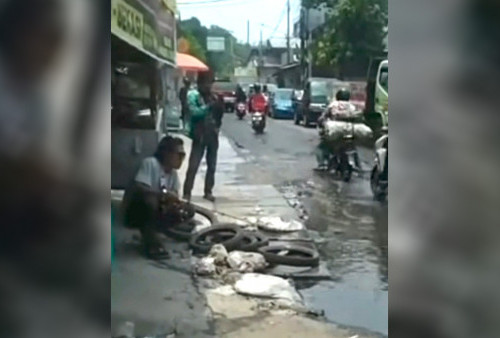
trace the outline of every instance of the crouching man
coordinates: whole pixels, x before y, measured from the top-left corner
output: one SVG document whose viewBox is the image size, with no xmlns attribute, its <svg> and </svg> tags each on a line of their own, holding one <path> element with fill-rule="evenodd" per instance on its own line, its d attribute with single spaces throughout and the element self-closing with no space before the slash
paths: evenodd
<svg viewBox="0 0 500 338">
<path fill-rule="evenodd" d="M 123 202 L 124 220 L 126 226 L 140 229 L 146 256 L 152 259 L 161 259 L 168 258 L 168 254 L 159 238 L 159 232 L 166 227 L 171 226 L 172 217 L 166 217 L 182 207 L 182 202 L 178 199 L 180 184 L 177 171 L 181 166 L 186 156 L 182 139 L 168 136 L 161 140 L 154 155 L 143 160 L 132 182 L 126 191 Z"/>
</svg>

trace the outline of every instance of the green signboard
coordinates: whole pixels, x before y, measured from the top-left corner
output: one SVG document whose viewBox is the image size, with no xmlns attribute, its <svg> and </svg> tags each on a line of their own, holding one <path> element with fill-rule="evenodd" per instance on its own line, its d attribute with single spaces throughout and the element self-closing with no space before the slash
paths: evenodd
<svg viewBox="0 0 500 338">
<path fill-rule="evenodd" d="M 138 49 L 169 64 L 175 65 L 176 61 L 176 45 L 175 41 L 176 35 L 176 24 L 175 17 L 172 11 L 166 7 L 163 0 L 112 0 L 111 30 L 113 34 Z"/>
</svg>

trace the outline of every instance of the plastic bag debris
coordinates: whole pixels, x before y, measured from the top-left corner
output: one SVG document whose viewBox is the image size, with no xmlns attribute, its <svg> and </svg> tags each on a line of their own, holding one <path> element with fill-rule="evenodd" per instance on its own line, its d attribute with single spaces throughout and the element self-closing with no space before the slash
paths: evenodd
<svg viewBox="0 0 500 338">
<path fill-rule="evenodd" d="M 228 256 L 228 253 L 225 247 L 221 244 L 215 244 L 210 250 L 208 257 L 210 257 L 214 258 L 214 263 L 217 265 L 225 264 L 226 260 Z"/>
<path fill-rule="evenodd" d="M 195 264 L 194 269 L 196 274 L 202 276 L 212 275 L 215 274 L 216 270 L 215 258 L 213 257 L 203 257 Z"/>
<path fill-rule="evenodd" d="M 236 294 L 236 293 L 232 285 L 226 285 L 210 290 L 211 293 L 223 296 L 230 296 Z"/>
<path fill-rule="evenodd" d="M 258 224 L 259 227 L 265 230 L 276 232 L 292 232 L 299 231 L 304 229 L 304 225 L 300 222 L 294 220 L 288 221 L 283 220 L 281 217 L 263 217 L 259 219 Z"/>
<path fill-rule="evenodd" d="M 302 301 L 300 296 L 293 286 L 286 280 L 279 277 L 254 273 L 246 273 L 235 283 L 234 288 L 238 293 L 249 296 L 253 296 L 287 300 L 287 301 L 299 303 Z"/>
<path fill-rule="evenodd" d="M 251 252 L 233 251 L 228 255 L 227 262 L 231 269 L 240 272 L 250 272 L 259 271 L 265 269 L 267 265 L 267 263 L 263 255 L 259 253 Z"/>
</svg>

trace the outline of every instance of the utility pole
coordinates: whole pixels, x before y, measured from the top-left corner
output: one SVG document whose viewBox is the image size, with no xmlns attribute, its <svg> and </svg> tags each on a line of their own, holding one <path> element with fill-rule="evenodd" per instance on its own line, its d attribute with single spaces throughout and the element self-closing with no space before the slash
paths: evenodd
<svg viewBox="0 0 500 338">
<path fill-rule="evenodd" d="M 263 63 L 263 50 L 262 52 L 263 46 L 263 41 L 262 28 L 263 24 L 261 24 L 260 35 L 259 54 L 258 68 L 258 72 L 259 82 L 261 82 L 261 71 Z"/>
<path fill-rule="evenodd" d="M 251 21 L 247 20 L 247 45 L 250 45 L 250 22 Z"/>
<path fill-rule="evenodd" d="M 308 41 L 307 45 L 308 49 L 308 77 L 312 77 L 312 66 L 313 62 L 312 58 L 312 32 L 310 29 L 310 10 L 311 9 L 307 8 L 307 29 Z"/>
<path fill-rule="evenodd" d="M 301 8 L 300 17 L 300 28 L 301 50 L 300 69 L 301 71 L 301 85 L 302 87 L 305 83 L 305 37 L 305 8 L 303 7 Z"/>
<path fill-rule="evenodd" d="M 287 64 L 290 64 L 291 62 L 290 40 L 290 0 L 287 0 Z"/>
</svg>

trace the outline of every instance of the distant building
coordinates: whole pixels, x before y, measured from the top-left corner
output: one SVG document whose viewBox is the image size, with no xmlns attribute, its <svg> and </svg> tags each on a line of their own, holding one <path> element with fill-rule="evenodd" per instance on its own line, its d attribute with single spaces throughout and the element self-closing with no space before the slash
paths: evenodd
<svg viewBox="0 0 500 338">
<path fill-rule="evenodd" d="M 267 83 L 275 83 L 276 81 L 274 76 L 282 67 L 287 65 L 288 61 L 286 39 L 272 39 L 263 44 L 262 48 L 258 47 L 254 47 L 251 51 L 248 59 L 246 68 L 256 67 L 257 73 L 258 82 Z M 290 58 L 291 64 L 298 62 L 299 58 L 298 51 L 299 53 L 300 40 L 295 38 L 290 38 Z"/>
</svg>

